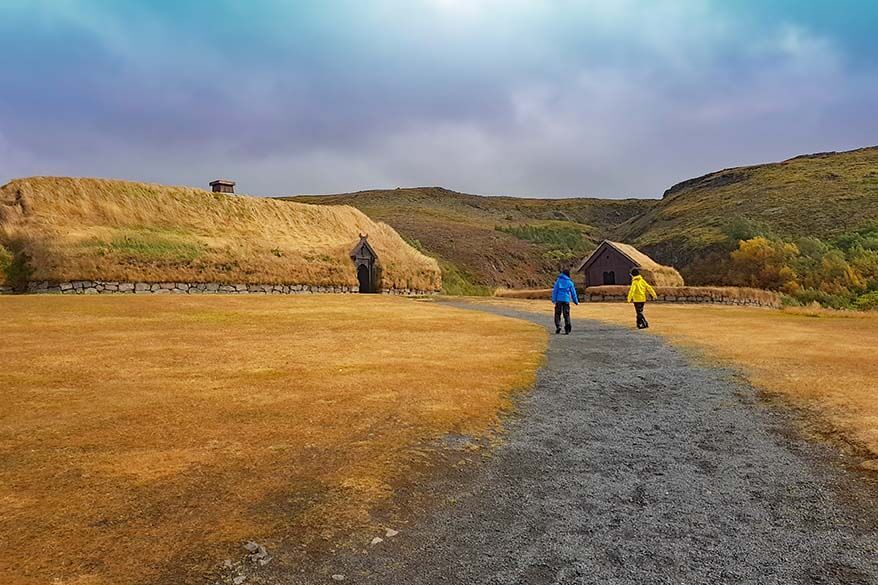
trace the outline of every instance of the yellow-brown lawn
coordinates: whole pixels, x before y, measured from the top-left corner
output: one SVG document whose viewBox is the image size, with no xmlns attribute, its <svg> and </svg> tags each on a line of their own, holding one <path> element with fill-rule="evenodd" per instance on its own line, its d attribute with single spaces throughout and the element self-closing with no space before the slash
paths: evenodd
<svg viewBox="0 0 878 585">
<path fill-rule="evenodd" d="M 647 304 L 646 313 L 651 325 L 649 333 L 665 336 L 674 343 L 699 350 L 704 355 L 733 365 L 741 369 L 756 387 L 784 396 L 814 415 L 814 431 L 832 434 L 869 454 L 864 466 L 878 470 L 878 358 L 878 314 L 822 311 L 815 312 L 701 305 Z M 630 305 L 619 303 L 584 303 L 572 309 L 573 318 L 597 319 L 634 328 L 634 308 Z M 491 299 L 478 302 L 496 303 L 549 315 L 553 307 L 548 301 Z"/>
<path fill-rule="evenodd" d="M 392 482 L 429 457 L 430 442 L 448 433 L 490 434 L 513 391 L 531 383 L 546 344 L 543 330 L 524 322 L 454 309 L 433 303 L 372 296 L 261 297 L 106 297 L 0 297 L 0 583 L 106 584 L 198 582 L 224 558 L 237 558 L 242 540 L 254 539 L 270 546 L 294 534 L 297 547 L 370 525 L 370 510 L 392 497 Z"/>
</svg>

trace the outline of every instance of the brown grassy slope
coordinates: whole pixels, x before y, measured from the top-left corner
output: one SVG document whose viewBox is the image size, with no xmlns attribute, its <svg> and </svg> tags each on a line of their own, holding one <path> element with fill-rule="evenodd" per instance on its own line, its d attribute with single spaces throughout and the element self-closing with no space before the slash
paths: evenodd
<svg viewBox="0 0 878 585">
<path fill-rule="evenodd" d="M 391 297 L 321 295 L 312 297 L 66 297 L 28 296 L 0 298 L 3 321 L 0 352 L 0 583 L 10 585 L 62 583 L 98 585 L 215 583 L 206 574 L 227 559 L 241 558 L 241 543 L 251 538 L 266 545 L 279 563 L 298 570 L 297 558 L 286 559 L 278 545 L 287 542 L 287 552 L 315 553 L 354 533 L 362 543 L 380 532 L 369 512 L 395 497 L 393 486 L 434 460 L 435 441 L 448 433 L 491 434 L 501 410 L 509 406 L 512 390 L 531 384 L 547 340 L 542 328 L 520 321 Z"/>
<path fill-rule="evenodd" d="M 495 227 L 530 225 L 581 230 L 584 236 L 581 254 L 586 255 L 590 245 L 604 238 L 633 244 L 663 264 L 673 266 L 689 276 L 686 269 L 692 261 L 728 244 L 727 232 L 732 225 L 744 220 L 764 231 L 788 239 L 812 236 L 828 239 L 878 220 L 878 146 L 847 152 L 798 157 L 785 162 L 723 170 L 681 183 L 669 189 L 662 200 L 536 199 L 473 196 L 435 188 L 383 190 L 328 196 L 303 196 L 293 200 L 326 204 L 349 204 L 396 227 L 405 238 L 420 241 L 426 251 L 456 265 L 482 284 L 511 288 L 544 286 L 561 264 L 546 246 L 505 233 L 492 233 Z M 704 284 L 701 279 L 690 284 Z"/>
<path fill-rule="evenodd" d="M 724 231 L 734 222 L 745 220 L 787 240 L 810 236 L 826 239 L 855 230 L 878 220 L 878 146 L 846 152 L 802 156 L 778 163 L 728 169 L 683 182 L 668 189 L 661 201 L 619 228 L 615 236 L 639 246 L 661 262 L 682 267 L 703 251 L 726 240 Z"/>
<path fill-rule="evenodd" d="M 437 188 L 414 188 L 410 189 L 378 190 L 336 195 L 295 197 L 290 200 L 309 203 L 353 205 L 373 218 L 389 223 L 408 239 L 418 241 L 425 251 L 451 264 L 479 284 L 491 287 L 498 286 L 516 288 L 542 285 L 551 280 L 559 266 L 570 262 L 551 254 L 551 247 L 494 229 L 498 227 L 530 225 L 581 232 L 583 237 L 582 255 L 607 234 L 610 227 L 620 224 L 645 210 L 654 202 L 645 200 L 545 199 L 476 196 Z"/>
<path fill-rule="evenodd" d="M 705 355 L 741 368 L 755 386 L 786 398 L 807 409 L 813 416 L 813 430 L 822 435 L 835 436 L 865 454 L 865 467 L 878 470 L 878 394 L 875 383 L 878 378 L 878 360 L 874 360 L 874 348 L 878 347 L 878 315 L 857 313 L 821 312 L 815 316 L 787 310 L 689 305 L 648 304 L 646 310 L 651 326 L 649 332 L 669 337 L 676 344 L 701 350 Z M 618 303 L 585 303 L 573 309 L 573 319 L 582 318 L 598 319 L 634 328 L 634 310 L 630 305 Z M 545 301 L 485 299 L 485 303 L 502 303 L 519 309 L 543 313 L 550 320 L 551 303 Z"/>
<path fill-rule="evenodd" d="M 101 279 L 105 280 L 325 284 L 357 284 L 355 270 L 348 256 L 361 232 L 368 234 L 382 264 L 384 286 L 435 290 L 441 285 L 438 264 L 406 244 L 391 227 L 374 221 L 352 207 L 320 207 L 282 202 L 263 198 L 222 195 L 196 189 L 110 180 L 37 177 L 15 180 L 0 188 L 0 244 L 25 254 L 34 280 Z"/>
</svg>

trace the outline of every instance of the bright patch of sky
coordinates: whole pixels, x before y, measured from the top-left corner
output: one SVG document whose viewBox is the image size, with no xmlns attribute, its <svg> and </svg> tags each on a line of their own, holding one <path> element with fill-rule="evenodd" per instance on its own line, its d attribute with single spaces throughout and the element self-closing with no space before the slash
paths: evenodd
<svg viewBox="0 0 878 585">
<path fill-rule="evenodd" d="M 31 175 L 103 176 L 202 186 L 219 175 L 235 178 L 244 192 L 263 194 L 324 193 L 383 187 L 437 185 L 474 193 L 544 196 L 656 196 L 674 182 L 724 167 L 781 159 L 803 153 L 878 145 L 878 4 L 869 0 L 400 0 L 161 0 L 149 2 L 109 2 L 98 0 L 3 0 L 0 4 L 0 181 Z"/>
</svg>

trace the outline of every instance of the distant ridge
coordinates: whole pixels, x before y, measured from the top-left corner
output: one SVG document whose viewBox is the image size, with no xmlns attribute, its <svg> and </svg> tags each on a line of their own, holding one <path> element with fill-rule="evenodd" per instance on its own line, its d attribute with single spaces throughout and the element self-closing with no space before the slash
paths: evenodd
<svg viewBox="0 0 878 585">
<path fill-rule="evenodd" d="M 353 205 L 375 219 L 387 222 L 427 253 L 438 258 L 445 274 L 453 273 L 475 287 L 546 287 L 559 267 L 572 265 L 590 252 L 599 240 L 608 239 L 634 244 L 660 263 L 676 266 L 691 284 L 711 284 L 708 272 L 694 275 L 689 270 L 695 260 L 728 245 L 729 235 L 736 224 L 748 224 L 781 237 L 794 239 L 806 236 L 829 239 L 878 222 L 878 146 L 843 152 L 827 152 L 802 155 L 780 162 L 723 169 L 677 183 L 666 190 L 661 200 L 641 199 L 614 200 L 591 198 L 547 199 L 468 195 L 437 187 L 363 191 L 347 194 L 293 197 L 288 199 L 305 203 Z"/>
</svg>

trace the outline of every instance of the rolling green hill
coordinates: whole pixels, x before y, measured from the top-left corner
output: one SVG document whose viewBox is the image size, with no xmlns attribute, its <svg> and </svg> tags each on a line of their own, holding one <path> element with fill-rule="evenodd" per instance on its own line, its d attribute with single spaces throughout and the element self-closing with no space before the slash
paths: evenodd
<svg viewBox="0 0 878 585">
<path fill-rule="evenodd" d="M 661 200 L 633 199 L 615 200 L 587 198 L 561 199 L 531 199 L 469 195 L 438 188 L 378 190 L 328 196 L 300 196 L 289 199 L 306 203 L 354 205 L 372 218 L 388 223 L 416 247 L 440 260 L 449 292 L 480 292 L 496 287 L 522 288 L 548 285 L 558 267 L 570 265 L 588 253 L 600 239 L 607 238 L 634 244 L 661 263 L 678 267 L 691 284 L 723 284 L 729 277 L 713 264 L 726 260 L 739 241 L 759 235 L 790 242 L 806 237 L 832 242 L 878 223 L 878 146 L 846 152 L 805 155 L 782 162 L 722 170 L 677 184 L 666 191 Z"/>
</svg>

